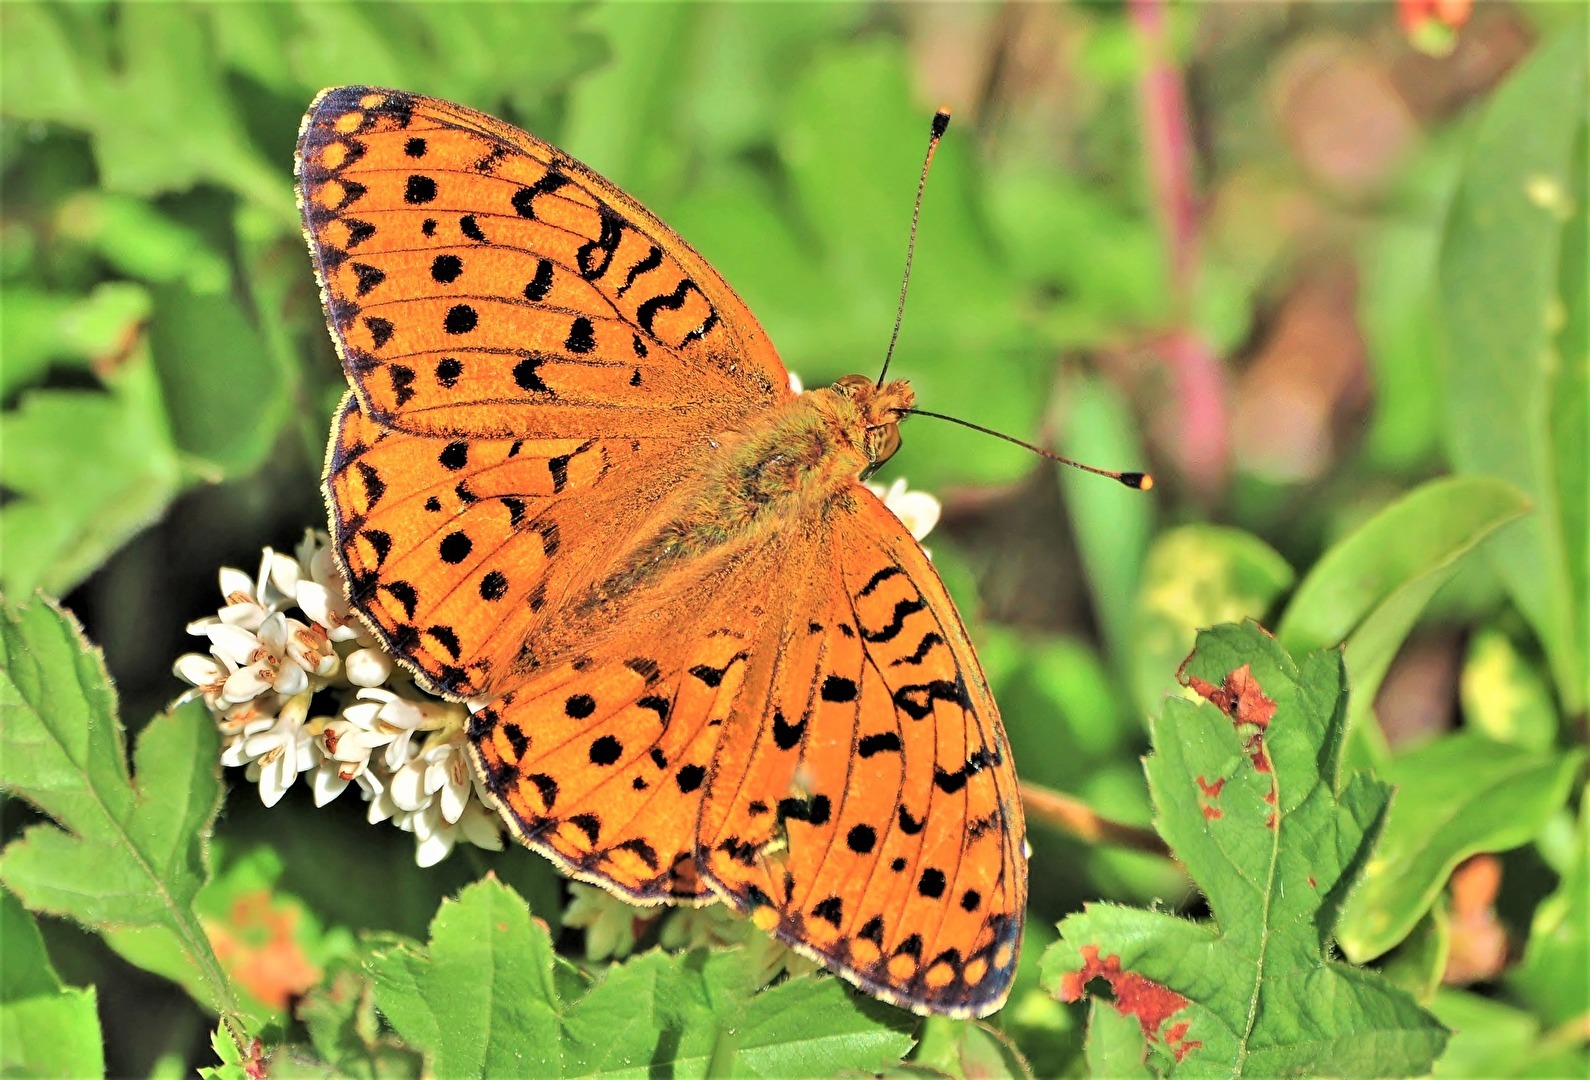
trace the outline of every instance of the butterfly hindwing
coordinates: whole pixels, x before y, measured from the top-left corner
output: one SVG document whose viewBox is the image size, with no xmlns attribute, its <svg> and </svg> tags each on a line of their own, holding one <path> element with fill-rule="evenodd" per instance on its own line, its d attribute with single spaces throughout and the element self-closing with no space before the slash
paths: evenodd
<svg viewBox="0 0 1590 1080">
<path fill-rule="evenodd" d="M 1012 765 L 993 701 L 958 617 L 932 566 L 895 517 L 858 484 L 846 509 L 833 514 L 834 535 L 805 554 L 823 571 L 819 587 L 807 590 L 779 631 L 779 659 L 755 733 L 720 751 L 702 821 L 701 854 L 712 882 L 779 936 L 877 994 L 913 1008 L 980 1016 L 1002 1002 L 1013 974 L 1026 891 L 1023 825 Z"/>
<path fill-rule="evenodd" d="M 472 718 L 469 736 L 488 790 L 504 808 L 507 821 L 521 841 L 546 854 L 575 877 L 597 882 L 637 903 L 709 900 L 712 895 L 697 873 L 696 822 L 721 730 L 743 688 L 748 658 L 743 639 L 731 633 L 712 633 L 683 650 L 669 649 L 680 661 L 665 669 L 653 658 L 641 654 L 621 661 L 577 658 L 504 695 Z"/>
</svg>

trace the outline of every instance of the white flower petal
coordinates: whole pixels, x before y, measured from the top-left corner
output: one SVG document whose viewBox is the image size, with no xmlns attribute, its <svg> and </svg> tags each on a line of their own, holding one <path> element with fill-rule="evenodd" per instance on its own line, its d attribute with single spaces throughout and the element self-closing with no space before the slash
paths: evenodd
<svg viewBox="0 0 1590 1080">
<path fill-rule="evenodd" d="M 315 770 L 312 779 L 312 788 L 316 807 L 321 807 L 333 800 L 345 790 L 350 781 L 342 777 L 335 762 L 328 760 Z"/>
<path fill-rule="evenodd" d="M 391 676 L 393 669 L 393 661 L 389 654 L 375 648 L 361 648 L 352 653 L 344 660 L 344 670 L 349 681 L 356 686 L 373 688 L 382 685 Z"/>
<path fill-rule="evenodd" d="M 389 793 L 395 805 L 401 810 L 412 812 L 425 808 L 431 801 L 430 795 L 424 789 L 424 769 L 422 761 L 415 761 L 404 765 L 393 773 L 389 787 Z"/>
<path fill-rule="evenodd" d="M 217 622 L 204 626 L 204 633 L 209 639 L 214 653 L 235 665 L 242 666 L 250 663 L 254 653 L 260 648 L 260 640 L 254 632 L 231 624 Z"/>
<path fill-rule="evenodd" d="M 222 695 L 225 700 L 234 703 L 243 703 L 272 688 L 272 670 L 262 664 L 240 669 L 227 678 L 223 686 Z"/>
<path fill-rule="evenodd" d="M 174 673 L 192 685 L 199 687 L 207 687 L 224 682 L 231 672 L 212 656 L 194 653 L 189 653 L 179 657 L 173 666 Z"/>
<path fill-rule="evenodd" d="M 457 824 L 460 832 L 465 840 L 476 846 L 489 850 L 499 851 L 504 849 L 504 842 L 501 820 L 493 813 L 488 812 L 477 803 L 469 803 Z"/>
<path fill-rule="evenodd" d="M 426 837 L 418 838 L 416 849 L 416 863 L 419 867 L 424 868 L 436 865 L 450 853 L 455 843 L 457 831 L 455 827 L 449 826 Z"/>
</svg>

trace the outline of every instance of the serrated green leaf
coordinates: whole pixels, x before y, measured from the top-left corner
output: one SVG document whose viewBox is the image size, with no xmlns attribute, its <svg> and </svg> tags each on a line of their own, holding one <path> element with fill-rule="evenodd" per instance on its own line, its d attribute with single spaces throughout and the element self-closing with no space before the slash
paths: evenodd
<svg viewBox="0 0 1590 1080">
<path fill-rule="evenodd" d="M 11 892 L 0 889 L 0 986 L 0 1075 L 75 1078 L 104 1075 L 105 1069 L 94 987 L 80 989 L 62 985 L 50 962 L 41 936 L 33 918 Z"/>
<path fill-rule="evenodd" d="M 399 943 L 374 951 L 366 963 L 375 980 L 377 1006 L 409 1044 L 426 1052 L 440 1076 L 557 1075 L 561 1073 L 559 1018 L 562 1010 L 553 983 L 551 942 L 544 928 L 534 923 L 522 898 L 490 877 L 464 889 L 457 900 L 445 900 L 432 923 L 430 941 L 424 948 Z"/>
<path fill-rule="evenodd" d="M 734 1033 L 734 1074 L 763 1077 L 820 1076 L 849 1071 L 873 1073 L 898 1062 L 913 1046 L 915 1021 L 901 1011 L 853 993 L 839 979 L 809 975 L 787 981 L 755 997 L 746 1008 L 744 1018 Z"/>
<path fill-rule="evenodd" d="M 1510 485 L 1484 477 L 1452 477 L 1432 481 L 1399 498 L 1326 552 L 1310 571 L 1288 605 L 1278 631 L 1279 639 L 1293 654 L 1346 642 L 1346 661 L 1353 691 L 1348 720 L 1349 765 L 1382 764 L 1387 756 L 1383 735 L 1371 721 L 1374 695 L 1403 641 L 1430 599 L 1475 547 L 1528 510 L 1528 502 Z"/>
<path fill-rule="evenodd" d="M 374 980 L 377 1006 L 407 1043 L 425 1051 L 437 1075 L 647 1076 L 664 1066 L 674 1077 L 702 1077 L 726 1068 L 739 1076 L 825 1075 L 846 1070 L 874 1072 L 898 1062 L 913 1043 L 906 1015 L 853 993 L 839 979 L 797 978 L 763 994 L 754 994 L 758 979 L 744 952 L 666 954 L 653 951 L 607 968 L 600 981 L 573 1002 L 560 995 L 549 937 L 514 891 L 488 876 L 439 908 L 426 948 L 391 938 L 373 947 L 366 965 Z"/>
<path fill-rule="evenodd" d="M 1278 596 L 1293 583 L 1295 573 L 1283 557 L 1260 538 L 1242 530 L 1210 525 L 1188 525 L 1165 530 L 1156 537 L 1147 555 L 1133 613 L 1130 657 L 1136 701 L 1143 715 L 1153 715 L 1167 693 L 1185 693 L 1174 677 L 1177 664 L 1191 650 L 1199 628 L 1249 618 L 1262 619 Z"/>
<path fill-rule="evenodd" d="M 142 732 L 135 751 L 135 775 L 129 776 L 115 698 L 98 653 L 84 641 L 74 619 L 48 601 L 41 599 L 19 609 L 0 601 L 0 788 L 33 804 L 57 823 L 33 825 L 0 853 L 0 879 L 32 909 L 72 918 L 94 929 L 157 927 L 166 929 L 202 975 L 205 1003 L 227 1016 L 238 1012 L 231 990 L 194 911 L 193 900 L 209 874 L 204 849 L 220 802 L 218 736 L 209 715 L 197 704 L 154 719 Z"/>
<path fill-rule="evenodd" d="M 1583 234 L 1564 230 L 1576 215 L 1574 170 L 1581 169 L 1587 106 L 1585 37 L 1582 26 L 1543 43 L 1491 97 L 1479 122 L 1449 216 L 1439 262 L 1439 291 L 1442 314 L 1446 439 L 1453 463 L 1459 470 L 1501 478 L 1521 490 L 1535 509 L 1529 518 L 1499 538 L 1491 553 L 1514 601 L 1544 645 L 1566 712 L 1575 713 L 1585 705 L 1587 597 L 1572 582 L 1584 580 L 1583 568 L 1570 565 L 1570 551 L 1583 551 L 1583 540 L 1569 535 L 1557 472 L 1557 422 L 1579 423 L 1564 446 L 1583 446 L 1583 415 L 1557 413 L 1558 384 L 1583 386 L 1585 355 L 1558 356 L 1555 350 L 1566 304 L 1560 294 L 1563 246 L 1583 245 Z M 1583 461 L 1560 466 L 1583 475 Z M 1582 484 L 1572 500 L 1583 506 Z"/>
<path fill-rule="evenodd" d="M 1356 962 L 1367 962 L 1402 940 L 1429 907 L 1457 864 L 1472 854 L 1507 850 L 1533 839 L 1564 802 L 1584 752 L 1537 752 L 1460 732 L 1398 756 L 1385 774 L 1398 789 L 1378 848 L 1344 913 L 1337 936 L 1345 953 Z"/>
<path fill-rule="evenodd" d="M 727 991 L 735 960 L 720 956 L 686 966 L 675 958 L 654 950 L 612 967 L 571 1012 L 567 1022 L 566 1076 L 646 1076 L 653 1067 L 661 1032 L 672 1032 L 668 1054 L 676 1077 L 705 1076 L 718 1041 L 714 1002 Z"/>
<path fill-rule="evenodd" d="M 1161 913 L 1095 904 L 1061 923 L 1062 938 L 1043 958 L 1045 986 L 1073 1001 L 1097 978 L 1110 982 L 1118 1011 L 1134 1014 L 1147 1036 L 1155 1069 L 1189 1075 L 1262 1076 L 1312 1072 L 1328 1060 L 1331 1072 L 1357 1076 L 1404 1076 L 1425 1072 L 1445 1043 L 1445 1032 L 1411 997 L 1372 972 L 1329 960 L 1329 939 L 1345 895 L 1369 854 L 1389 799 L 1389 788 L 1362 773 L 1338 777 L 1346 698 L 1342 657 L 1336 650 L 1311 653 L 1298 666 L 1273 638 L 1252 623 L 1204 631 L 1182 672 L 1206 703 L 1171 697 L 1150 728 L 1155 752 L 1145 761 L 1160 831 L 1207 897 L 1214 919 L 1200 925 Z"/>
<path fill-rule="evenodd" d="M 0 508 L 0 549 L 6 553 L 0 568 L 0 587 L 12 595 L 27 595 L 37 587 L 61 594 L 82 581 L 131 536 L 155 520 L 175 496 L 182 483 L 182 471 L 169 432 L 154 372 L 146 354 L 140 353 L 123 364 L 110 381 L 109 394 L 51 390 L 26 392 L 17 408 L 0 415 L 0 484 L 17 495 Z"/>
</svg>

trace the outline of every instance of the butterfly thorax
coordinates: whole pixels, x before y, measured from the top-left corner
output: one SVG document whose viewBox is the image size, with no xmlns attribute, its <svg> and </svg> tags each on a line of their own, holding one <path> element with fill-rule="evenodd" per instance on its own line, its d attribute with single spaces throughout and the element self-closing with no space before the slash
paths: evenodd
<svg viewBox="0 0 1590 1080">
<path fill-rule="evenodd" d="M 914 393 L 904 379 L 879 387 L 866 376 L 849 376 L 832 386 L 803 393 L 755 417 L 755 422 L 708 439 L 708 466 L 670 498 L 666 511 L 656 517 L 662 524 L 620 553 L 582 607 L 603 610 L 646 586 L 660 582 L 677 565 L 702 566 L 768 537 L 802 515 L 823 512 L 836 500 L 847 496 L 859 478 L 885 461 L 899 445 L 897 426 L 901 413 L 914 403 Z"/>
</svg>

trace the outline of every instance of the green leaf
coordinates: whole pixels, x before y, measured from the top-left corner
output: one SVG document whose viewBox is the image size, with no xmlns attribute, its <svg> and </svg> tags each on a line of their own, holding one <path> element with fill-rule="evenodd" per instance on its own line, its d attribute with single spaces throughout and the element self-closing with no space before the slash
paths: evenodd
<svg viewBox="0 0 1590 1080">
<path fill-rule="evenodd" d="M 912 1066 L 934 1070 L 945 1075 L 984 1078 L 1030 1078 L 1034 1073 L 1009 1037 L 984 1022 L 931 1017 L 924 1023 L 919 1043 L 911 1061 Z"/>
<path fill-rule="evenodd" d="M 104 1075 L 105 1070 L 94 988 L 79 989 L 62 985 L 50 962 L 40 932 L 32 917 L 11 892 L 0 889 L 0 975 L 0 1074 L 14 1076 L 79 1078 Z"/>
<path fill-rule="evenodd" d="M 1447 989 L 1436 996 L 1431 1011 L 1454 1032 L 1446 1051 L 1437 1063 L 1432 1074 L 1438 1078 L 1473 1078 L 1477 1080 L 1496 1080 L 1503 1077 L 1565 1077 L 1590 1075 L 1590 1055 L 1585 1052 L 1582 1030 L 1543 1032 L 1538 1019 L 1508 1004 L 1471 993 Z"/>
<path fill-rule="evenodd" d="M 0 880 L 34 910 L 72 918 L 93 929 L 157 927 L 165 929 L 202 975 L 205 1004 L 226 1016 L 238 1013 L 235 999 L 192 906 L 209 872 L 204 848 L 220 802 L 218 736 L 205 709 L 196 704 L 152 720 L 137 741 L 134 776 L 129 776 L 115 698 L 98 652 L 89 646 L 72 618 L 49 601 L 40 599 L 18 609 L 0 601 L 0 788 L 31 803 L 57 823 L 32 825 L 0 853 Z"/>
<path fill-rule="evenodd" d="M 1102 1000 L 1095 999 L 1089 1002 L 1086 1054 L 1089 1075 L 1124 1080 L 1146 1079 L 1154 1075 L 1147 1065 L 1148 1045 L 1139 1022 L 1131 1014 L 1118 1011 Z"/>
<path fill-rule="evenodd" d="M 162 393 L 169 413 L 173 440 L 180 450 L 208 464 L 213 479 L 247 472 L 258 466 L 269 453 L 287 417 L 289 403 L 283 391 L 282 380 L 260 335 L 237 301 L 227 292 L 200 294 L 179 283 L 156 291 L 154 317 L 150 329 L 150 350 L 161 379 Z"/>
<path fill-rule="evenodd" d="M 419 1077 L 424 1063 L 417 1052 L 402 1045 L 388 1033 L 383 1034 L 376 1011 L 371 979 L 352 959 L 340 959 L 332 964 L 323 980 L 301 999 L 293 1013 L 306 1026 L 314 1052 L 336 1075 L 373 1080 L 386 1077 Z M 271 1072 L 274 1077 L 281 1068 L 275 1060 Z"/>
<path fill-rule="evenodd" d="M 317 980 L 323 967 L 334 957 L 350 954 L 355 946 L 350 931 L 339 927 L 327 933 L 313 909 L 279 882 L 284 869 L 282 856 L 274 849 L 259 845 L 236 854 L 228 853 L 218 860 L 218 868 L 193 902 L 208 937 L 222 956 L 242 1005 L 256 1020 L 256 1027 L 285 1020 L 284 1006 L 307 989 L 306 981 Z M 204 974 L 179 947 L 168 929 L 161 927 L 107 929 L 103 935 L 107 945 L 132 964 L 178 982 L 198 999 L 204 996 Z"/>
<path fill-rule="evenodd" d="M 544 928 L 534 923 L 522 898 L 490 877 L 465 889 L 456 900 L 445 900 L 432 923 L 428 948 L 399 943 L 373 951 L 367 963 L 375 981 L 377 1006 L 409 1044 L 427 1053 L 437 1076 L 528 1074 L 549 1076 L 560 1074 L 559 1019 L 561 1008 L 553 982 L 551 942 Z"/>
<path fill-rule="evenodd" d="M 148 356 L 141 353 L 128 360 L 109 380 L 109 394 L 51 390 L 26 392 L 17 408 L 0 415 L 0 485 L 17 495 L 0 508 L 0 549 L 5 551 L 0 586 L 11 595 L 27 595 L 37 587 L 61 594 L 81 582 L 126 540 L 160 516 L 180 488 L 182 474 Z"/>
<path fill-rule="evenodd" d="M 1535 512 L 1501 538 L 1491 553 L 1514 601 L 1543 643 L 1566 713 L 1579 712 L 1586 703 L 1586 604 L 1583 569 L 1571 566 L 1570 551 L 1584 551 L 1582 540 L 1571 537 L 1557 471 L 1564 468 L 1583 476 L 1583 463 L 1557 459 L 1559 433 L 1573 446 L 1583 446 L 1583 418 L 1557 413 L 1558 387 L 1584 384 L 1585 354 L 1558 356 L 1556 339 L 1567 303 L 1560 294 L 1563 247 L 1583 246 L 1583 230 L 1570 234 L 1564 229 L 1575 216 L 1575 169 L 1581 169 L 1587 104 L 1585 36 L 1581 27 L 1543 43 L 1491 98 L 1478 125 L 1448 221 L 1439 264 L 1439 295 L 1443 314 L 1446 436 L 1452 461 L 1459 470 L 1501 478 L 1525 493 Z M 1556 430 L 1562 421 L 1581 425 L 1577 432 Z M 1582 506 L 1583 485 L 1569 497 Z"/>
<path fill-rule="evenodd" d="M 1536 907 L 1522 962 L 1508 973 L 1507 985 L 1550 1025 L 1563 1024 L 1590 1013 L 1590 927 L 1590 792 L 1584 792 L 1580 800 L 1580 820 L 1576 828 L 1574 854 L 1556 890 Z"/>
<path fill-rule="evenodd" d="M 833 977 L 809 975 L 789 980 L 751 999 L 734 1034 L 734 1074 L 773 1078 L 793 1076 L 827 1076 L 849 1071 L 875 1073 L 898 1062 L 915 1042 L 910 1032 L 917 1024 L 908 1014 L 851 991 L 843 982 Z"/>
<path fill-rule="evenodd" d="M 576 1000 L 577 984 L 556 979 L 550 937 L 512 890 L 488 876 L 439 908 L 427 948 L 389 939 L 375 948 L 366 964 L 374 977 L 377 1006 L 407 1043 L 425 1051 L 436 1075 L 647 1076 L 664 1067 L 676 1077 L 703 1077 L 715 1071 L 758 1076 L 825 1075 L 850 1070 L 877 1072 L 896 1063 L 911 1048 L 913 1020 L 899 1011 L 855 994 L 835 978 L 805 976 L 755 996 L 758 977 L 745 952 L 665 954 L 653 951 L 607 968 L 601 980 Z"/>
<path fill-rule="evenodd" d="M 1383 736 L 1370 720 L 1375 692 L 1409 631 L 1435 592 L 1450 579 L 1461 559 L 1492 534 L 1527 511 L 1527 501 L 1509 485 L 1483 477 L 1457 477 L 1433 480 L 1396 500 L 1327 551 L 1314 566 L 1290 601 L 1278 631 L 1279 640 L 1294 654 L 1346 642 L 1346 661 L 1353 691 L 1348 721 L 1350 764 L 1383 763 L 1386 755 Z"/>
<path fill-rule="evenodd" d="M 44 374 L 53 363 L 69 362 L 72 366 L 86 366 L 85 362 L 116 357 L 137 334 L 140 323 L 149 316 L 150 300 L 144 288 L 130 282 L 104 282 L 85 296 L 64 295 L 13 284 L 0 287 L 0 352 L 5 361 L 0 370 L 0 397 L 9 398 Z"/>
<path fill-rule="evenodd" d="M 1315 1072 L 1327 1060 L 1333 1073 L 1357 1076 L 1406 1076 L 1425 1072 L 1445 1044 L 1445 1032 L 1411 997 L 1372 972 L 1329 959 L 1329 939 L 1345 896 L 1366 859 L 1384 816 L 1390 789 L 1362 772 L 1343 780 L 1338 775 L 1346 699 L 1343 661 L 1338 651 L 1315 651 L 1297 666 L 1276 641 L 1253 623 L 1204 631 L 1182 672 L 1207 703 L 1170 698 L 1150 728 L 1155 752 L 1145 761 L 1160 831 L 1209 900 L 1213 922 L 1198 925 L 1163 913 L 1095 904 L 1061 922 L 1061 939 L 1043 958 L 1045 985 L 1068 1001 L 1078 999 L 1096 978 L 1111 983 L 1117 1010 L 1134 1016 L 1149 1040 L 1151 1063 L 1158 1071 L 1263 1076 Z"/>
<path fill-rule="evenodd" d="M 1412 994 L 1421 1004 L 1428 1005 L 1440 988 L 1450 954 L 1451 941 L 1450 918 L 1444 901 L 1438 900 L 1419 921 L 1402 942 L 1382 959 L 1377 968 L 1388 980 Z"/>
<path fill-rule="evenodd" d="M 1174 677 L 1175 668 L 1191 649 L 1199 628 L 1248 618 L 1261 619 L 1281 593 L 1292 584 L 1295 574 L 1286 560 L 1260 538 L 1242 530 L 1209 525 L 1190 525 L 1168 529 L 1156 536 L 1147 557 L 1135 604 L 1130 654 L 1136 702 L 1143 715 L 1153 715 L 1167 693 L 1185 693 Z"/>
<path fill-rule="evenodd" d="M 1550 688 L 1539 667 L 1524 657 L 1508 635 L 1497 629 L 1482 629 L 1470 639 L 1461 674 L 1460 689 L 1463 716 L 1468 727 L 1487 737 L 1533 750 L 1546 750 L 1556 743 L 1559 721 Z"/>
<path fill-rule="evenodd" d="M 1473 854 L 1508 850 L 1532 840 L 1564 802 L 1584 752 L 1532 751 L 1467 733 L 1448 736 L 1396 757 L 1385 775 L 1398 789 L 1378 849 L 1345 910 L 1337 937 L 1346 955 L 1358 962 L 1367 962 L 1402 940 L 1427 910 L 1458 863 Z"/>
<path fill-rule="evenodd" d="M 1133 611 L 1155 518 L 1154 496 L 1076 469 L 1061 467 L 1058 471 L 1061 491 L 1073 526 L 1093 607 L 1101 622 L 1109 654 L 1118 671 L 1125 669 L 1136 647 L 1132 636 Z M 1065 393 L 1065 434 L 1060 451 L 1074 459 L 1127 470 L 1137 470 L 1145 459 L 1130 409 L 1119 393 L 1102 380 L 1091 378 L 1071 382 Z"/>
</svg>

